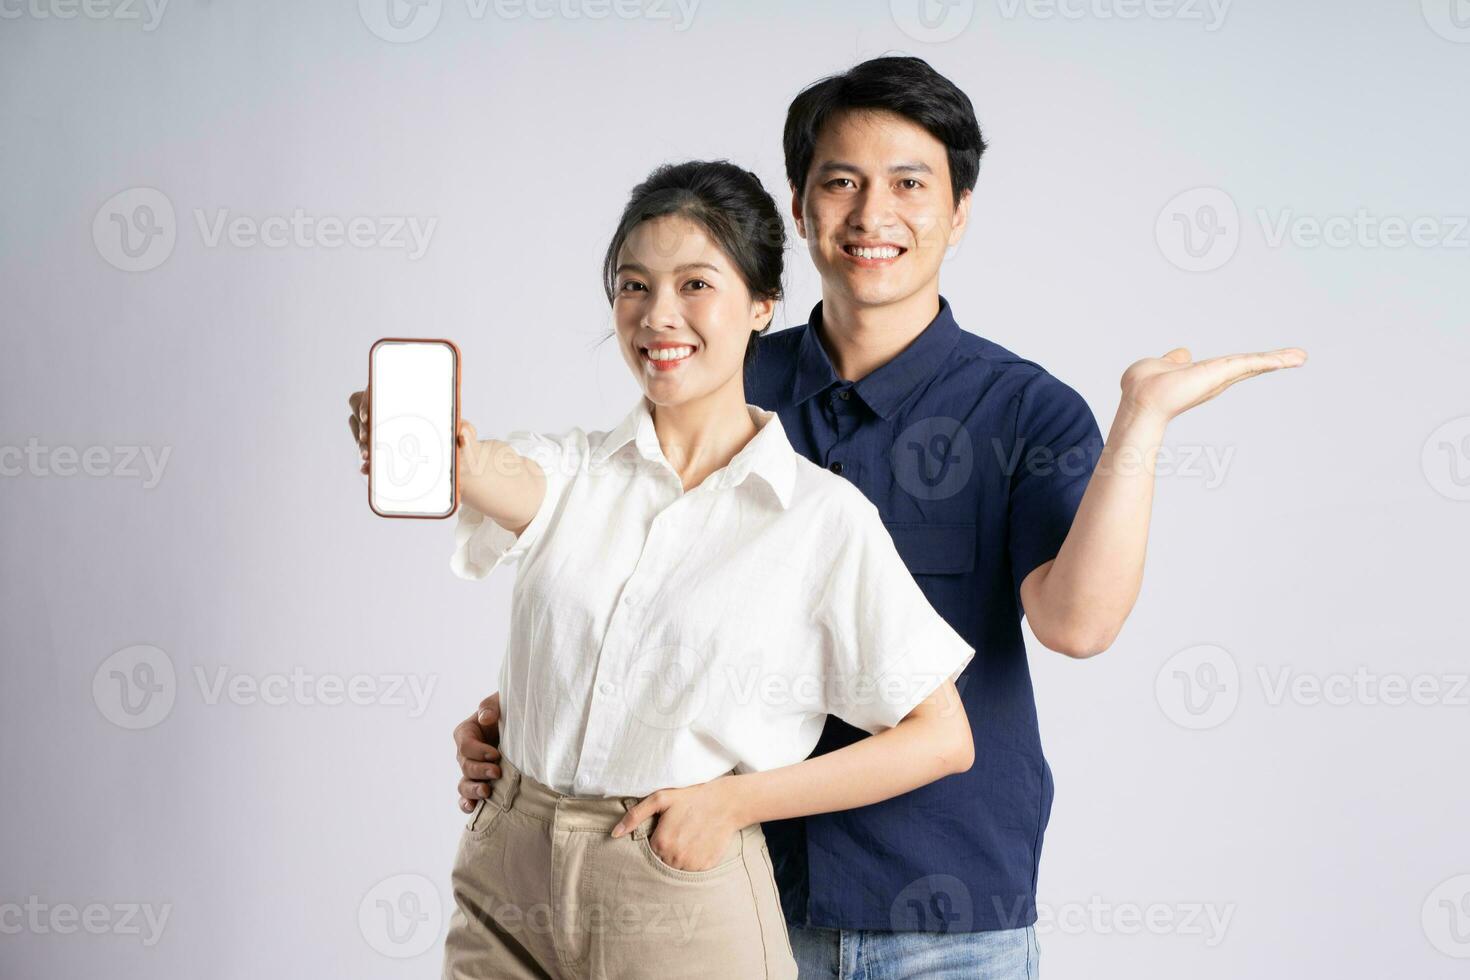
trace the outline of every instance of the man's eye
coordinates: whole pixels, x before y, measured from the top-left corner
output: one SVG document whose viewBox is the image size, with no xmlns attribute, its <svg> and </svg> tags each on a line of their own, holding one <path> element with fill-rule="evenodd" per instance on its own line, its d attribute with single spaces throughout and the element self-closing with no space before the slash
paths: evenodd
<svg viewBox="0 0 1470 980">
<path fill-rule="evenodd" d="M 905 178 L 900 181 L 900 185 L 907 189 L 917 189 L 923 186 L 917 179 L 911 178 Z"/>
<path fill-rule="evenodd" d="M 828 181 L 826 186 L 833 189 L 839 185 L 846 184 L 850 185 L 852 182 L 850 178 L 835 178 L 835 179 Z"/>
</svg>

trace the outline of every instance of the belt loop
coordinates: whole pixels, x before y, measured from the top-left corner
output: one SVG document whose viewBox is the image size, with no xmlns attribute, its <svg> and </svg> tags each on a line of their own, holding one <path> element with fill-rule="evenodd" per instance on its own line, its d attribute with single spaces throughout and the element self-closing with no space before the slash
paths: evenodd
<svg viewBox="0 0 1470 980">
<path fill-rule="evenodd" d="M 521 780 L 521 774 L 520 769 L 506 766 L 502 755 L 502 778 L 500 782 L 506 786 L 504 798 L 501 809 L 509 812 L 518 794 Z"/>
<path fill-rule="evenodd" d="M 636 840 L 640 840 L 648 836 L 647 831 L 643 828 L 654 818 L 650 817 L 641 822 L 632 829 L 631 836 Z M 631 810 L 640 801 L 640 797 L 623 797 L 619 799 L 624 809 L 625 813 Z"/>
</svg>

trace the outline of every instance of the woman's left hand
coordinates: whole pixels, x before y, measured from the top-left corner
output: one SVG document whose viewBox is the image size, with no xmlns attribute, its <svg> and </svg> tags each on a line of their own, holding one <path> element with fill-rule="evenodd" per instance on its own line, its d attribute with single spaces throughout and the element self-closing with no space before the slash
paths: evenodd
<svg viewBox="0 0 1470 980">
<path fill-rule="evenodd" d="M 737 808 L 738 798 L 734 790 L 734 775 L 727 775 L 705 783 L 689 787 L 658 790 L 631 807 L 611 833 L 614 839 L 630 832 L 651 815 L 659 815 L 649 842 L 658 857 L 671 867 L 688 871 L 707 870 L 717 865 L 726 852 L 731 836 L 743 827 Z"/>
</svg>

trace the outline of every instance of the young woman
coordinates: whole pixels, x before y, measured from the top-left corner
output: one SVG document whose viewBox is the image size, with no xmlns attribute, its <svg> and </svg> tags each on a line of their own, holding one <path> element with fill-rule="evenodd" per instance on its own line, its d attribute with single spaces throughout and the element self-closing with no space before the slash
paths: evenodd
<svg viewBox="0 0 1470 980">
<path fill-rule="evenodd" d="M 975 652 L 929 605 L 896 551 L 876 509 L 851 483 L 796 454 L 775 414 L 745 403 L 743 369 L 780 296 L 785 231 L 774 203 L 753 174 L 726 162 L 693 162 L 661 167 L 634 190 L 606 254 L 604 276 L 621 352 L 642 390 L 630 414 L 612 431 L 523 432 L 481 442 L 467 422 L 458 434 L 462 497 L 452 568 L 464 578 L 482 578 L 501 563 L 518 563 L 510 637 L 502 668 L 501 775 L 468 820 L 452 874 L 456 906 L 446 943 L 445 978 L 785 978 L 797 975 L 759 822 L 861 806 L 896 796 L 972 765 L 973 739 L 953 682 Z M 829 713 L 873 734 L 857 744 L 808 760 Z M 358 394 L 352 426 L 366 450 L 370 424 Z"/>
</svg>

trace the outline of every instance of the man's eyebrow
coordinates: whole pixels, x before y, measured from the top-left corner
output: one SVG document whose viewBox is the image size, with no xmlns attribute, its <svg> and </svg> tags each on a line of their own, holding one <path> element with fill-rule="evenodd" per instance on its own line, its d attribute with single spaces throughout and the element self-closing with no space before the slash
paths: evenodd
<svg viewBox="0 0 1470 980">
<path fill-rule="evenodd" d="M 818 173 L 846 172 L 859 173 L 863 172 L 862 168 L 852 163 L 845 161 L 835 160 L 822 162 L 816 168 Z M 888 173 L 892 174 L 907 173 L 919 173 L 932 175 L 933 171 L 930 166 L 922 162 L 907 162 L 893 165 L 888 168 Z"/>
</svg>

